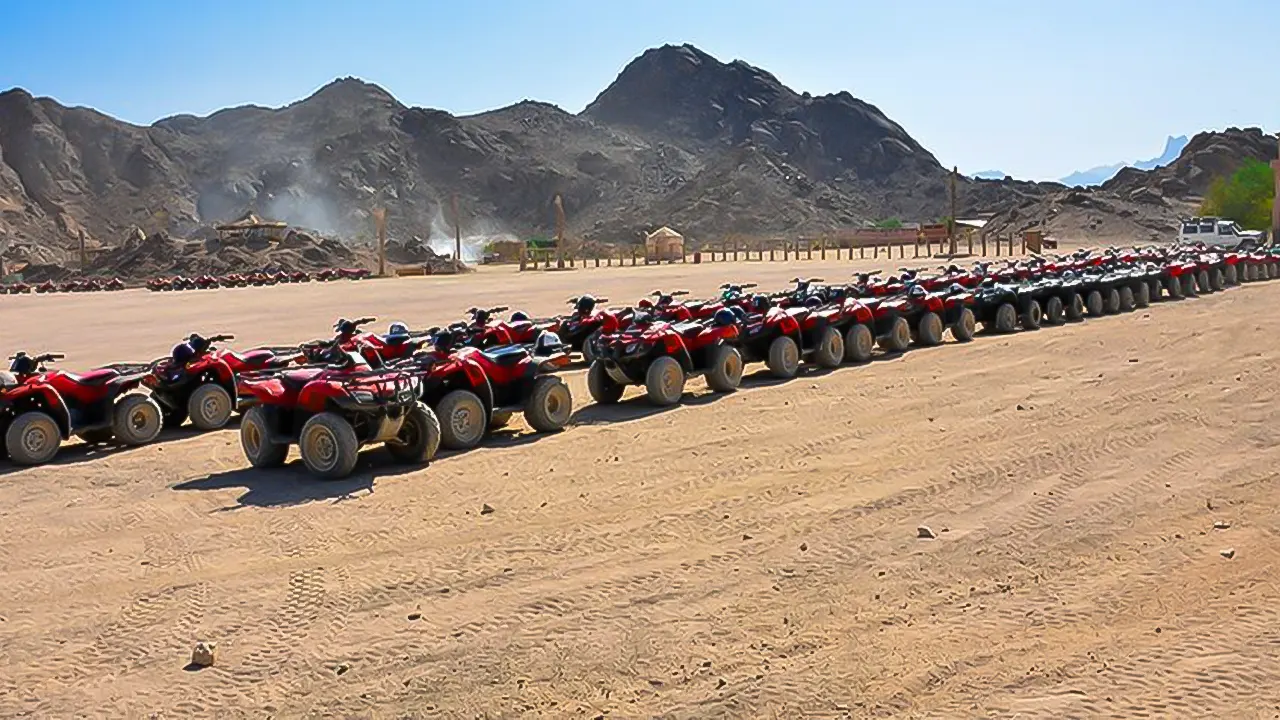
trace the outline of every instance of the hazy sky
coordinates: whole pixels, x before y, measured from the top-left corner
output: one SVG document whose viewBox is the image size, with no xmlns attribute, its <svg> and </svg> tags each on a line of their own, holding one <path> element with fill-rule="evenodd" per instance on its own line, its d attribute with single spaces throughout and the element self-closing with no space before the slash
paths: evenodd
<svg viewBox="0 0 1280 720">
<path fill-rule="evenodd" d="M 1167 136 L 1237 125 L 1280 130 L 1280 0 L 876 0 L 648 0 L 459 0 L 304 0 L 0 0 L 0 89 L 16 86 L 143 124 L 177 113 L 204 113 L 237 104 L 281 105 L 305 96 L 335 77 L 352 75 L 380 84 L 406 104 L 442 108 L 461 115 L 537 98 L 577 113 L 644 49 L 666 43 L 692 43 L 724 61 L 739 58 L 766 69 L 794 89 L 819 94 L 845 90 L 878 106 L 939 158 L 968 172 L 995 169 L 1031 179 L 1051 179 L 1091 166 L 1154 157 Z"/>
</svg>

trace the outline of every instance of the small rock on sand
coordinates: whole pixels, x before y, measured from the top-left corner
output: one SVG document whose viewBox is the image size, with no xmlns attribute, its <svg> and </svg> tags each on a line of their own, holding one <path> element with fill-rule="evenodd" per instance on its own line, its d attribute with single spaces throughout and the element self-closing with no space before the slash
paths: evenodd
<svg viewBox="0 0 1280 720">
<path fill-rule="evenodd" d="M 216 643 L 205 641 L 197 642 L 192 652 L 191 665 L 197 667 L 208 667 L 213 665 L 215 661 L 216 649 Z"/>
<path fill-rule="evenodd" d="M 1214 529 L 1221 530 L 1229 529 L 1231 526 L 1230 522 L 1219 520 L 1215 521 L 1213 525 Z"/>
<path fill-rule="evenodd" d="M 487 504 L 483 504 L 480 513 L 482 515 L 492 514 L 495 510 L 493 507 Z"/>
<path fill-rule="evenodd" d="M 1220 555 L 1227 559 L 1232 559 L 1235 554 L 1234 548 L 1227 548 L 1220 551 Z"/>
<path fill-rule="evenodd" d="M 917 537 L 921 539 L 932 539 L 936 538 L 936 535 L 930 527 L 922 525 L 917 528 Z"/>
</svg>

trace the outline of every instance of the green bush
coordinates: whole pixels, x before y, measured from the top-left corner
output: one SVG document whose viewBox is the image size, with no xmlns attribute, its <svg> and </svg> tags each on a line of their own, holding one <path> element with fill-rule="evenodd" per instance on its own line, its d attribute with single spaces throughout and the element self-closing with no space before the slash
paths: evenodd
<svg viewBox="0 0 1280 720">
<path fill-rule="evenodd" d="M 1214 181 L 1204 199 L 1201 209 L 1202 215 L 1219 217 L 1236 221 L 1242 228 L 1254 230 L 1270 229 L 1272 208 L 1275 195 L 1275 179 L 1273 171 L 1267 164 L 1250 158 L 1230 177 L 1221 177 Z"/>
<path fill-rule="evenodd" d="M 878 222 L 874 225 L 876 229 L 899 229 L 903 227 L 903 222 L 896 218 L 889 218 Z"/>
</svg>

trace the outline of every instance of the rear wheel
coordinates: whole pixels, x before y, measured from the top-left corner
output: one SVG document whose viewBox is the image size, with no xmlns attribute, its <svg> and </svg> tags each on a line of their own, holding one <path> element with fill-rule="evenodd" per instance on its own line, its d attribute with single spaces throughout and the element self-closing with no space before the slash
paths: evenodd
<svg viewBox="0 0 1280 720">
<path fill-rule="evenodd" d="M 1084 319 L 1086 310 L 1084 298 L 1078 293 L 1073 293 L 1068 304 L 1066 309 L 1067 319 L 1073 322 L 1077 322 Z"/>
<path fill-rule="evenodd" d="M 525 407 L 525 419 L 536 432 L 545 433 L 561 431 L 568 423 L 572 413 L 572 397 L 568 386 L 558 377 L 551 375 L 542 375 L 535 379 L 532 391 Z"/>
<path fill-rule="evenodd" d="M 651 403 L 658 406 L 668 406 L 676 404 L 682 395 L 686 378 L 683 370 L 678 362 L 670 356 L 661 356 L 652 361 L 646 372 L 646 388 L 648 397 Z"/>
<path fill-rule="evenodd" d="M 1010 303 L 1003 303 L 997 309 L 994 321 L 992 324 L 995 331 L 999 333 L 1010 333 L 1016 331 L 1017 319 L 1017 312 L 1015 307 Z"/>
<path fill-rule="evenodd" d="M 39 411 L 32 411 L 20 415 L 11 422 L 5 434 L 5 447 L 12 462 L 19 465 L 39 465 L 47 463 L 55 457 L 61 442 L 61 433 L 57 423 L 49 414 Z"/>
<path fill-rule="evenodd" d="M 722 393 L 734 391 L 739 387 L 744 369 L 744 364 L 738 349 L 728 345 L 720 345 L 713 349 L 710 366 L 707 371 L 706 380 L 708 386 L 712 391 Z"/>
<path fill-rule="evenodd" d="M 1110 288 L 1104 295 L 1104 305 L 1103 309 L 1105 314 L 1114 314 L 1120 312 L 1121 303 L 1121 299 L 1119 290 L 1115 288 Z"/>
<path fill-rule="evenodd" d="M 1065 321 L 1065 308 L 1062 299 L 1057 296 L 1052 296 L 1046 300 L 1044 322 L 1054 326 L 1063 324 Z"/>
<path fill-rule="evenodd" d="M 863 363 L 869 361 L 872 356 L 875 340 L 872 330 L 866 325 L 859 322 L 852 325 L 846 333 L 844 340 L 845 354 L 845 360 L 849 362 Z"/>
<path fill-rule="evenodd" d="M 266 410 L 260 406 L 255 406 L 248 409 L 241 420 L 240 427 L 240 436 L 242 447 L 251 466 L 257 468 L 273 468 L 283 465 L 287 457 L 289 448 L 288 444 L 275 442 L 267 419 Z"/>
<path fill-rule="evenodd" d="M 908 348 L 911 340 L 909 323 L 902 317 L 896 317 L 887 333 L 878 338 L 878 342 L 881 348 L 889 352 L 903 352 Z"/>
<path fill-rule="evenodd" d="M 1125 286 L 1119 289 L 1119 310 L 1122 312 L 1130 312 L 1134 309 L 1135 303 L 1135 299 L 1132 288 Z"/>
<path fill-rule="evenodd" d="M 1043 311 L 1039 302 L 1033 299 L 1028 302 L 1021 318 L 1023 328 L 1029 330 L 1037 330 L 1041 328 L 1043 320 Z"/>
<path fill-rule="evenodd" d="M 945 327 L 940 316 L 936 312 L 926 311 L 918 320 L 915 340 L 919 346 L 936 346 L 942 342 Z"/>
<path fill-rule="evenodd" d="M 321 412 L 308 419 L 302 428 L 299 439 L 300 454 L 305 465 L 312 474 L 323 479 L 341 479 L 350 475 L 358 459 L 359 443 L 355 432 L 350 423 L 334 412 Z"/>
<path fill-rule="evenodd" d="M 441 426 L 438 418 L 434 412 L 422 402 L 417 402 L 407 410 L 399 432 L 394 440 L 385 443 L 386 448 L 396 462 L 403 464 L 420 464 L 429 462 L 437 453 L 441 440 Z"/>
<path fill-rule="evenodd" d="M 1180 277 L 1170 277 L 1166 283 L 1166 288 L 1167 296 L 1171 299 L 1180 299 L 1184 296 L 1182 290 L 1183 286 Z"/>
<path fill-rule="evenodd" d="M 1089 292 L 1085 300 L 1085 304 L 1087 312 L 1090 317 L 1098 317 L 1102 315 L 1104 311 L 1104 301 L 1102 292 L 1097 290 Z"/>
<path fill-rule="evenodd" d="M 205 383 L 194 390 L 188 398 L 187 411 L 193 426 L 202 431 L 209 431 L 223 428 L 230 419 L 234 409 L 234 401 L 226 389 L 216 383 Z"/>
<path fill-rule="evenodd" d="M 1151 289 L 1149 283 L 1143 281 L 1135 284 L 1134 295 L 1135 306 L 1138 308 L 1145 308 L 1149 307 L 1151 299 L 1150 293 Z"/>
<path fill-rule="evenodd" d="M 595 356 L 594 345 L 601 335 L 601 330 L 595 330 L 583 341 L 582 350 L 583 360 L 589 364 L 595 360 Z"/>
<path fill-rule="evenodd" d="M 800 352 L 795 340 L 788 336 L 781 336 L 773 340 L 769 347 L 766 365 L 771 374 L 780 379 L 789 379 L 795 377 L 799 370 L 800 364 Z"/>
<path fill-rule="evenodd" d="M 488 424 L 487 412 L 481 399 L 474 393 L 468 390 L 454 390 L 445 395 L 435 409 L 441 425 L 441 444 L 446 448 L 453 450 L 469 449 L 479 444 L 486 433 Z"/>
<path fill-rule="evenodd" d="M 1228 264 L 1225 269 L 1224 274 L 1224 281 L 1227 286 L 1233 286 L 1239 284 L 1239 281 L 1237 269 L 1237 265 L 1233 264 Z"/>
<path fill-rule="evenodd" d="M 618 403 L 626 388 L 612 379 L 609 375 L 602 361 L 596 360 L 590 365 L 587 376 L 587 382 L 589 393 L 596 403 L 605 405 Z"/>
<path fill-rule="evenodd" d="M 113 435 L 123 444 L 133 446 L 143 445 L 156 439 L 162 429 L 162 412 L 156 401 L 142 394 L 133 393 L 125 395 L 116 402 L 113 411 Z"/>
<path fill-rule="evenodd" d="M 953 338 L 959 342 L 968 342 L 972 340 L 976 333 L 976 319 L 972 309 L 965 307 L 961 309 L 960 314 L 955 323 L 952 324 L 950 328 Z"/>
<path fill-rule="evenodd" d="M 1162 285 L 1159 279 L 1153 278 L 1147 281 L 1149 288 L 1150 302 L 1157 302 L 1162 300 Z"/>
<path fill-rule="evenodd" d="M 1210 286 L 1213 291 L 1221 291 L 1225 289 L 1225 278 L 1223 272 L 1220 268 L 1214 268 L 1210 275 Z"/>
</svg>

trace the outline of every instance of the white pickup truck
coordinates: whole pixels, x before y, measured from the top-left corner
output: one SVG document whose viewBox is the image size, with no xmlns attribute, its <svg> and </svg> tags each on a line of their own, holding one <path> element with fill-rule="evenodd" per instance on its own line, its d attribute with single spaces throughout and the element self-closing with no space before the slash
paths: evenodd
<svg viewBox="0 0 1280 720">
<path fill-rule="evenodd" d="M 1262 236 L 1262 232 L 1242 230 L 1235 221 L 1214 217 L 1193 217 L 1182 220 L 1178 238 L 1178 242 L 1201 242 L 1212 245 L 1223 246 L 1235 246 L 1245 241 L 1259 242 Z"/>
</svg>

